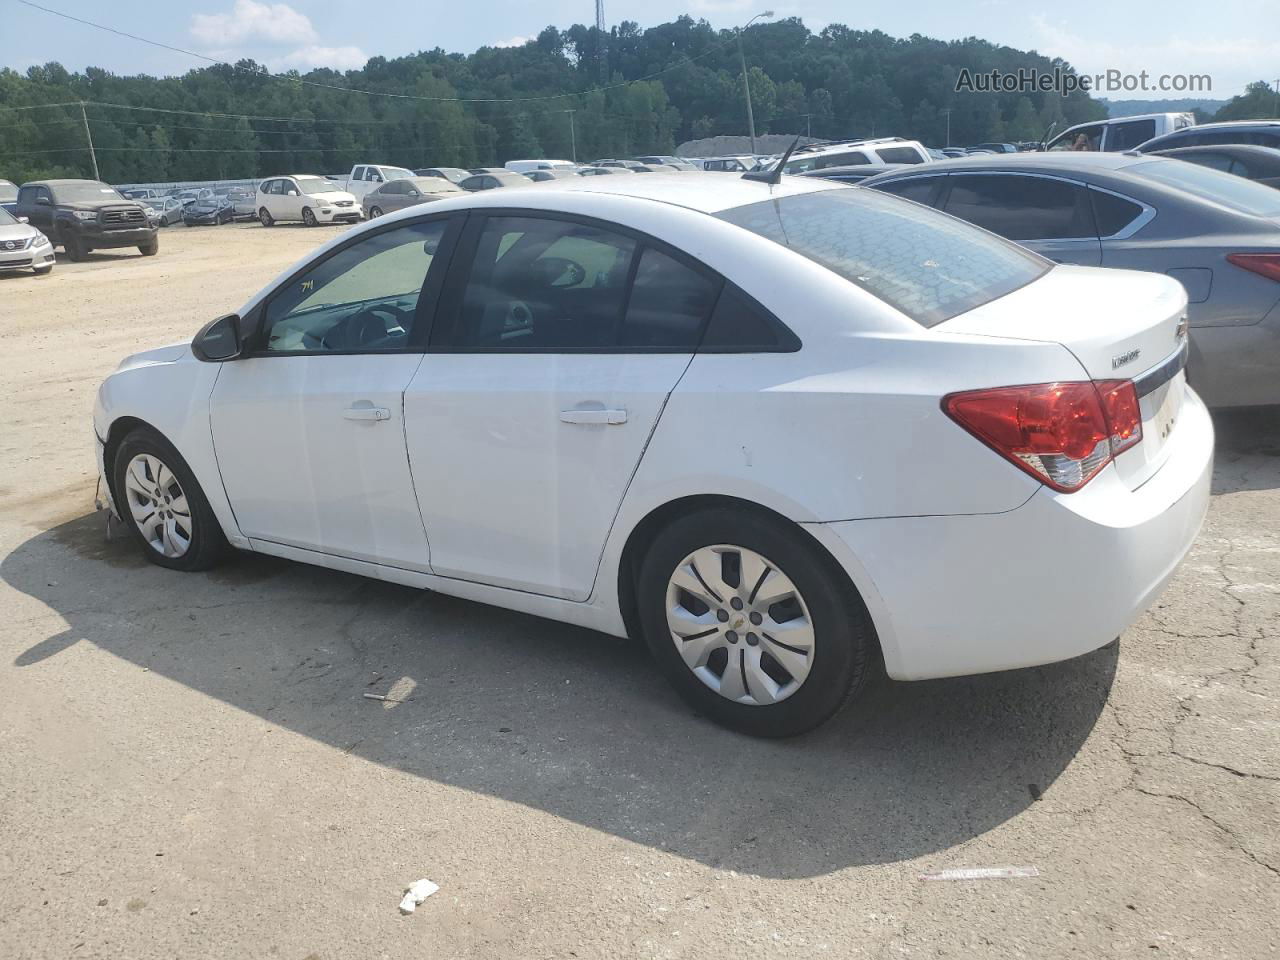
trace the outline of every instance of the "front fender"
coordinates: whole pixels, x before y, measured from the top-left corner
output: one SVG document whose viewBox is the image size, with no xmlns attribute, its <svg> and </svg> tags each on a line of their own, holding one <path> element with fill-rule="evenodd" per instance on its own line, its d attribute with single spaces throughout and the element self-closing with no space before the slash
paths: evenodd
<svg viewBox="0 0 1280 960">
<path fill-rule="evenodd" d="M 222 365 L 196 361 L 185 345 L 178 359 L 167 359 L 175 348 L 163 348 L 130 357 L 99 388 L 94 413 L 94 430 L 109 452 L 135 420 L 157 431 L 177 449 L 196 477 L 229 542 L 240 548 L 249 548 L 249 542 L 240 531 L 223 486 L 212 440 L 209 410 L 210 397 Z"/>
</svg>

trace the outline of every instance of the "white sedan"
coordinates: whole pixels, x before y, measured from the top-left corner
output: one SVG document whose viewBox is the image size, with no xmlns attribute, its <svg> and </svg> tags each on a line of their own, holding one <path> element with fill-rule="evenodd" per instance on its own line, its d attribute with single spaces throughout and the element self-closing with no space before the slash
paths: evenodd
<svg viewBox="0 0 1280 960">
<path fill-rule="evenodd" d="M 180 570 L 203 570 L 233 546 L 464 597 L 621 635 L 642 635 L 676 688 L 710 718 L 755 735 L 788 736 L 819 725 L 853 697 L 873 668 L 905 680 L 1000 670 L 1072 658 L 1112 641 L 1151 604 L 1191 545 L 1207 508 L 1214 443 L 1209 415 L 1185 380 L 1185 295 L 1177 282 L 1159 275 L 1056 265 L 1015 245 L 925 207 L 876 192 L 805 179 L 757 180 L 660 175 L 577 179 L 515 192 L 491 191 L 404 210 L 340 235 L 188 343 L 133 355 L 102 384 L 94 413 L 98 458 L 111 504 L 154 563 Z"/>
</svg>

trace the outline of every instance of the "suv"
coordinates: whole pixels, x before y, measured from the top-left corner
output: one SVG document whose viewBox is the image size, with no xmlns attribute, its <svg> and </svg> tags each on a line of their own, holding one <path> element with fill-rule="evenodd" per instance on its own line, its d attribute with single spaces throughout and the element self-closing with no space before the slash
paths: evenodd
<svg viewBox="0 0 1280 960">
<path fill-rule="evenodd" d="M 62 246 L 71 261 L 81 261 L 92 249 L 136 246 L 144 256 L 154 256 L 159 250 L 157 227 L 150 221 L 142 204 L 126 199 L 113 188 L 101 182 L 89 180 L 45 180 L 23 184 L 19 189 L 14 214 L 25 218 L 48 237 L 53 244 Z"/>
<path fill-rule="evenodd" d="M 827 144 L 814 144 L 796 151 L 786 164 L 783 172 L 787 174 L 798 174 L 829 167 L 858 165 L 913 164 L 928 163 L 933 159 L 924 146 L 917 141 L 894 137 Z"/>
</svg>

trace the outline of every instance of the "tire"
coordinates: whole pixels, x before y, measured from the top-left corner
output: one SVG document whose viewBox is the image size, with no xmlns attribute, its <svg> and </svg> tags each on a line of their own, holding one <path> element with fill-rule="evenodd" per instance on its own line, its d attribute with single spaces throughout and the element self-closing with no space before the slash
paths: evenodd
<svg viewBox="0 0 1280 960">
<path fill-rule="evenodd" d="M 656 535 L 640 566 L 636 593 L 643 635 L 656 662 L 682 697 L 700 713 L 729 728 L 759 737 L 787 737 L 807 732 L 831 718 L 857 695 L 869 672 L 878 643 L 861 598 L 836 565 L 806 533 L 763 512 L 724 507 L 682 516 Z M 676 580 L 688 581 L 708 603 L 685 591 Z M 767 606 L 755 606 L 767 597 L 791 597 Z M 708 568 L 693 577 L 685 561 Z M 671 621 L 684 629 L 679 641 Z M 711 684 L 730 687 L 724 695 Z"/>
<path fill-rule="evenodd" d="M 116 449 L 111 466 L 114 498 L 121 515 L 149 561 L 163 567 L 184 571 L 199 571 L 213 566 L 229 551 L 226 538 L 199 484 L 185 461 L 170 443 L 153 430 L 140 427 L 129 433 Z M 153 527 L 145 520 L 157 512 L 151 504 L 158 501 L 162 511 L 170 514 Z M 178 493 L 184 494 L 187 511 L 184 519 Z M 185 548 L 181 542 L 182 533 L 188 534 Z M 129 475 L 131 468 L 137 470 L 132 481 Z M 154 490 L 162 490 L 160 497 L 154 496 Z M 166 476 L 173 482 L 165 486 Z"/>
<path fill-rule="evenodd" d="M 33 268 L 35 275 L 42 276 L 50 274 L 53 269 L 53 265 L 51 264 L 45 266 Z"/>
<path fill-rule="evenodd" d="M 69 236 L 63 241 L 64 251 L 69 259 L 73 262 L 80 262 L 84 260 L 89 252 L 89 248 L 83 244 L 79 237 Z"/>
<path fill-rule="evenodd" d="M 302 217 L 304 224 L 308 227 L 314 227 L 318 225 L 318 221 L 312 209 L 308 207 L 304 207 L 302 213 Z"/>
<path fill-rule="evenodd" d="M 157 255 L 159 251 L 159 241 L 157 236 L 150 243 L 141 245 L 138 248 L 143 256 L 148 257 Z"/>
<path fill-rule="evenodd" d="M 369 209 L 368 219 L 373 219 L 382 216 L 383 212 L 379 207 L 375 206 Z"/>
<path fill-rule="evenodd" d="M 270 227 L 274 225 L 274 219 L 267 209 L 264 207 L 259 210 L 258 214 L 258 218 L 263 227 Z"/>
</svg>

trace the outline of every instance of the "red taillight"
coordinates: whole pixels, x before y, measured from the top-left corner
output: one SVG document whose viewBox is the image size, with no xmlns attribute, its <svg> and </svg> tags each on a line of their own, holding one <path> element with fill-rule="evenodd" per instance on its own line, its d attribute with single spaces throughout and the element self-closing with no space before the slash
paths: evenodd
<svg viewBox="0 0 1280 960">
<path fill-rule="evenodd" d="M 1280 282 L 1280 254 L 1235 253 L 1227 255 L 1226 259 L 1234 265 L 1258 274 L 1274 281 Z"/>
<path fill-rule="evenodd" d="M 1088 381 L 1029 385 L 987 389 L 951 394 L 943 398 L 943 409 L 953 420 L 1020 468 L 1059 492 L 1078 491 L 1121 451 L 1141 441 L 1141 410 L 1132 381 Z"/>
</svg>

